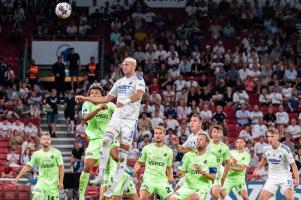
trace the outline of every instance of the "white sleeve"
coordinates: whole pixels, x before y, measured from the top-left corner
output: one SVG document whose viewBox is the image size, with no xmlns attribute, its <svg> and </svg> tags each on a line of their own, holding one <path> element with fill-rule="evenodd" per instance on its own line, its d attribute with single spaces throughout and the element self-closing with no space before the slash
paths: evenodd
<svg viewBox="0 0 301 200">
<path fill-rule="evenodd" d="M 185 177 L 181 178 L 178 182 L 177 185 L 181 187 L 182 186 L 184 185 Z"/>
<path fill-rule="evenodd" d="M 286 154 L 286 158 L 289 163 L 290 164 L 295 163 L 295 160 L 291 151 L 286 151 L 286 152 L 285 156 Z"/>
<path fill-rule="evenodd" d="M 145 83 L 143 79 L 142 78 L 138 78 L 138 79 L 135 90 L 143 90 L 141 91 L 145 92 Z"/>
<path fill-rule="evenodd" d="M 111 89 L 108 94 L 109 95 L 115 97 L 117 97 L 117 90 L 118 86 L 117 86 L 119 81 L 116 81 Z"/>
</svg>

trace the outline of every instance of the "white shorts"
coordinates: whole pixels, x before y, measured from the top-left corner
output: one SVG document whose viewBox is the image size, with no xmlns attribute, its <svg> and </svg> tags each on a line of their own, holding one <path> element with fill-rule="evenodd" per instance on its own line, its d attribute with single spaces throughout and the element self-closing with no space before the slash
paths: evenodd
<svg viewBox="0 0 301 200">
<path fill-rule="evenodd" d="M 122 144 L 131 145 L 135 134 L 135 132 L 137 125 L 137 120 L 132 119 L 116 118 L 112 118 L 107 127 L 106 131 L 110 132 L 114 134 L 114 139 L 120 139 L 120 143 Z"/>
<path fill-rule="evenodd" d="M 281 190 L 284 191 L 287 189 L 293 189 L 293 180 L 291 178 L 283 179 L 274 179 L 276 178 L 270 179 L 268 178 L 263 188 L 261 189 L 263 189 L 270 192 L 271 193 L 275 196 L 278 189 L 280 187 Z"/>
</svg>

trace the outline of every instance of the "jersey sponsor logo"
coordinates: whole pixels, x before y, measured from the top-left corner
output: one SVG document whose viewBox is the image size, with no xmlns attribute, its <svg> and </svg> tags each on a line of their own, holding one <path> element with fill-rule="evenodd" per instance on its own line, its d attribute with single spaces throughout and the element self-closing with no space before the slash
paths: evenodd
<svg viewBox="0 0 301 200">
<path fill-rule="evenodd" d="M 199 174 L 201 173 L 193 169 L 190 169 L 189 172 L 191 174 Z"/>
<path fill-rule="evenodd" d="M 164 163 L 162 162 L 153 161 L 149 161 L 149 165 L 156 166 L 164 166 Z"/>
<path fill-rule="evenodd" d="M 53 163 L 49 164 L 43 164 L 42 163 L 41 168 L 46 168 L 44 169 L 51 168 L 55 167 L 55 164 Z"/>
<path fill-rule="evenodd" d="M 107 114 L 99 113 L 95 116 L 106 119 L 109 119 L 109 116 Z"/>
<path fill-rule="evenodd" d="M 279 164 L 281 160 L 276 159 L 272 158 L 268 159 L 268 160 L 271 164 L 278 165 Z"/>
</svg>

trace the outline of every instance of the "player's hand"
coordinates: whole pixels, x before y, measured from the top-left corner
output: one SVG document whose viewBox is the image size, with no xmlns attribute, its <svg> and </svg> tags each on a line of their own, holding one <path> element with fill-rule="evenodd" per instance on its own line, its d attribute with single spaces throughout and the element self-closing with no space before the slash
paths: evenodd
<svg viewBox="0 0 301 200">
<path fill-rule="evenodd" d="M 295 179 L 297 178 L 293 179 L 293 183 L 295 188 L 299 186 L 299 179 Z"/>
<path fill-rule="evenodd" d="M 168 181 L 173 184 L 177 183 L 176 182 L 176 181 L 173 177 L 169 177 L 171 178 L 168 178 Z"/>
<path fill-rule="evenodd" d="M 19 180 L 20 179 L 16 178 L 11 182 L 12 185 L 16 185 L 18 182 Z"/>
<path fill-rule="evenodd" d="M 64 188 L 64 187 L 63 183 L 59 183 L 59 190 L 65 189 Z"/>
<path fill-rule="evenodd" d="M 134 176 L 137 177 L 139 176 L 139 170 L 135 170 L 134 168 Z"/>
<path fill-rule="evenodd" d="M 225 180 L 225 178 L 223 176 L 221 179 L 221 184 L 223 187 Z"/>
<path fill-rule="evenodd" d="M 182 171 L 178 171 L 176 174 L 176 176 L 180 178 L 184 177 L 184 172 Z"/>
<path fill-rule="evenodd" d="M 80 101 L 84 101 L 85 99 L 85 97 L 80 95 L 76 96 L 75 95 L 75 100 L 78 104 Z"/>
<path fill-rule="evenodd" d="M 203 172 L 200 167 L 201 166 L 199 166 L 195 164 L 193 166 L 195 170 L 201 174 L 203 173 Z"/>
</svg>

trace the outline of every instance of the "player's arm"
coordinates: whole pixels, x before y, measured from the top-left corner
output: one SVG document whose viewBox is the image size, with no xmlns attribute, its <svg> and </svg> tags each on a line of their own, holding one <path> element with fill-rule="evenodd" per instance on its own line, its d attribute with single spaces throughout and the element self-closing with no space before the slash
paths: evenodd
<svg viewBox="0 0 301 200">
<path fill-rule="evenodd" d="M 111 158 L 114 158 L 112 159 L 116 161 L 117 163 L 118 161 L 118 148 L 119 150 L 118 146 L 113 146 L 115 147 L 111 148 L 110 153 Z"/>
<path fill-rule="evenodd" d="M 233 170 L 240 172 L 244 171 L 248 166 L 247 165 L 243 165 L 243 164 L 239 166 L 231 166 L 230 168 Z"/>
<path fill-rule="evenodd" d="M 166 171 L 167 177 L 169 182 L 174 184 L 175 182 L 175 180 L 173 176 L 173 168 L 171 166 L 167 166 Z"/>
<path fill-rule="evenodd" d="M 137 161 L 134 166 L 134 172 L 135 176 L 138 176 L 139 171 L 142 165 L 143 166 L 146 164 L 143 162 Z"/>
<path fill-rule="evenodd" d="M 96 115 L 99 111 L 107 109 L 109 107 L 105 104 L 103 104 L 91 112 L 87 113 L 88 114 L 83 115 L 83 119 L 87 122 L 88 121 Z"/>
<path fill-rule="evenodd" d="M 182 145 L 179 144 L 179 138 L 178 140 L 177 136 L 173 135 L 171 138 L 171 141 L 173 145 L 175 145 L 177 152 L 184 153 L 186 153 L 190 151 L 192 149 L 190 149 L 185 146 L 186 142 Z"/>
<path fill-rule="evenodd" d="M 224 165 L 224 170 L 223 175 L 221 179 L 222 184 L 222 186 L 227 176 L 231 166 L 230 163 L 230 159 L 228 159 L 224 161 L 225 167 Z"/>
<path fill-rule="evenodd" d="M 81 95 L 75 97 L 76 102 L 83 101 L 88 101 L 94 103 L 106 103 L 111 101 L 116 97 L 109 95 L 98 97 L 91 97 L 79 96 Z"/>
<path fill-rule="evenodd" d="M 148 149 L 146 145 L 145 147 L 143 147 L 140 159 L 135 163 L 134 168 L 134 173 L 137 177 L 139 171 L 142 165 L 143 166 L 144 166 L 146 161 L 147 153 L 147 149 Z"/>
<path fill-rule="evenodd" d="M 253 173 L 254 176 L 257 176 L 258 175 L 258 171 L 264 166 L 267 164 L 267 159 L 264 157 L 263 157 L 256 168 L 255 169 Z"/>
<path fill-rule="evenodd" d="M 291 166 L 294 179 L 294 184 L 296 188 L 299 184 L 299 175 L 297 166 L 295 162 L 294 162 L 290 164 Z"/>
<path fill-rule="evenodd" d="M 216 174 L 216 170 L 217 170 L 215 166 L 215 169 L 213 169 L 211 168 L 209 172 L 209 173 L 205 171 L 202 170 L 199 166 L 195 164 L 194 167 L 195 170 L 199 173 L 213 181 L 214 180 L 215 180 Z"/>
<path fill-rule="evenodd" d="M 59 188 L 60 190 L 64 189 L 63 183 L 64 177 L 64 165 L 60 165 L 59 168 Z"/>
<path fill-rule="evenodd" d="M 133 103 L 140 100 L 143 96 L 144 94 L 144 90 L 138 89 L 136 90 L 134 95 L 128 98 L 123 100 L 119 100 L 117 103 L 117 107 L 121 107 L 126 104 L 131 103 Z"/>
<path fill-rule="evenodd" d="M 12 184 L 15 184 L 13 185 L 17 184 L 17 183 L 22 176 L 24 176 L 24 174 L 25 174 L 29 171 L 31 171 L 32 167 L 29 165 L 25 165 L 22 169 L 18 175 L 12 182 Z"/>
</svg>

